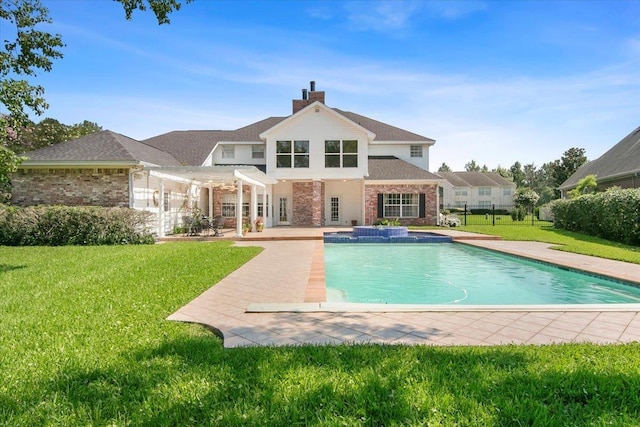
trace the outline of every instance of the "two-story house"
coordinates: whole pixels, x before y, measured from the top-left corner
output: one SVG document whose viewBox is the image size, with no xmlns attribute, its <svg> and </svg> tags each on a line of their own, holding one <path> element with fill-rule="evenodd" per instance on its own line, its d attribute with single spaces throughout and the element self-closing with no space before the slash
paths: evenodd
<svg viewBox="0 0 640 427">
<path fill-rule="evenodd" d="M 240 232 L 241 222 L 263 217 L 267 226 L 307 226 L 371 224 L 382 218 L 397 218 L 404 224 L 436 224 L 439 203 L 438 187 L 444 180 L 428 171 L 429 151 L 435 140 L 359 115 L 326 106 L 324 91 L 315 91 L 315 83 L 311 82 L 310 90 L 302 89 L 302 99 L 293 99 L 291 116 L 270 117 L 236 130 L 212 130 L 177 131 L 138 141 L 107 131 L 29 153 L 30 160 L 23 164 L 14 179 L 14 202 L 25 205 L 39 203 L 88 204 L 128 206 L 158 213 L 158 235 L 164 235 L 179 223 L 185 211 L 196 206 L 209 216 L 223 215 Z M 105 170 L 116 167 L 126 178 L 119 181 L 126 187 L 117 203 L 95 197 L 105 176 L 117 175 Z M 60 196 L 69 185 L 69 175 L 93 176 L 92 197 L 68 200 Z M 34 190 L 32 177 L 46 175 L 49 179 L 35 181 L 48 183 L 51 192 Z M 90 154 L 86 144 L 100 145 L 97 140 L 108 140 L 111 148 Z M 63 173 L 65 180 L 59 179 L 60 167 L 76 171 Z M 77 171 L 84 169 L 92 170 L 83 175 Z M 127 160 L 115 159 L 114 152 Z"/>
<path fill-rule="evenodd" d="M 516 184 L 510 180 L 503 177 L 495 172 L 466 172 L 439 172 L 438 175 L 446 180 L 442 185 L 443 191 L 441 205 L 444 209 L 464 208 L 466 205 L 468 209 L 490 209 L 494 206 L 498 209 L 511 210 L 514 206 L 513 198 L 516 188 Z"/>
</svg>

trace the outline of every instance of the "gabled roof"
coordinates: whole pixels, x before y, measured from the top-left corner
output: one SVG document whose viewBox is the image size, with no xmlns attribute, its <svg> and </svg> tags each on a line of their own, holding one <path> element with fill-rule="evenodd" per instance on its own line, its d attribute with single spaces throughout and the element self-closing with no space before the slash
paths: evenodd
<svg viewBox="0 0 640 427">
<path fill-rule="evenodd" d="M 427 142 L 431 144 L 435 143 L 435 140 L 404 130 L 370 118 L 351 112 L 343 111 L 336 108 L 332 109 L 350 120 L 358 124 L 376 135 L 375 141 L 396 141 L 419 142 Z"/>
<path fill-rule="evenodd" d="M 371 130 L 364 127 L 358 123 L 353 121 L 338 110 L 330 108 L 320 101 L 315 101 L 307 106 L 286 118 L 260 134 L 260 138 L 264 139 L 268 138 L 268 135 L 282 126 L 297 119 L 297 117 L 302 115 L 313 109 L 316 111 L 323 109 L 336 118 L 343 121 L 367 134 L 367 137 L 369 141 L 373 140 L 376 136 Z"/>
<path fill-rule="evenodd" d="M 441 178 L 434 174 L 416 166 L 394 156 L 369 156 L 368 161 L 368 170 L 369 174 L 364 180 L 440 180 Z"/>
<path fill-rule="evenodd" d="M 496 172 L 474 172 L 464 171 L 462 172 L 439 172 L 438 175 L 448 181 L 455 187 L 494 187 L 515 186 L 515 183 L 503 177 Z"/>
<path fill-rule="evenodd" d="M 202 165 L 205 161 L 217 143 L 232 142 L 253 142 L 259 144 L 264 142 L 260 135 L 294 116 L 270 117 L 235 130 L 196 130 L 174 131 L 147 139 L 142 142 L 172 154 L 182 165 Z M 323 108 L 330 110 L 361 127 L 370 134 L 375 134 L 375 141 L 420 142 L 430 145 L 434 143 L 434 140 L 354 113 L 327 107 L 321 103 Z M 305 108 L 313 108 L 314 103 Z"/>
<path fill-rule="evenodd" d="M 147 163 L 162 166 L 176 166 L 180 163 L 171 155 L 158 149 L 110 130 L 104 130 L 73 140 L 46 147 L 24 154 L 30 159 L 22 164 L 26 165 L 57 163 L 90 162 L 94 163 L 107 162 L 120 162 L 127 164 Z"/>
<path fill-rule="evenodd" d="M 199 166 L 203 164 L 218 142 L 254 142 L 257 144 L 263 143 L 259 136 L 263 132 L 285 119 L 285 117 L 271 117 L 235 130 L 198 130 L 174 131 L 147 139 L 142 142 L 155 147 L 171 154 L 183 165 Z"/>
<path fill-rule="evenodd" d="M 579 181 L 588 175 L 596 175 L 598 182 L 639 173 L 640 173 L 640 127 L 638 127 L 623 139 L 597 159 L 583 165 L 571 176 L 563 183 L 558 188 L 564 190 L 570 189 L 575 187 Z"/>
</svg>

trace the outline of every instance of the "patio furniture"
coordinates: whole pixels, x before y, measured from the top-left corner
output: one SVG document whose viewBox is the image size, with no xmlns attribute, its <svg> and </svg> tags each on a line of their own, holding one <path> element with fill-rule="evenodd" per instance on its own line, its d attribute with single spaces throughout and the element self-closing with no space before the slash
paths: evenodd
<svg viewBox="0 0 640 427">
<path fill-rule="evenodd" d="M 221 215 L 217 215 L 219 216 L 214 217 L 211 226 L 214 232 L 214 237 L 224 236 L 222 232 L 221 234 L 221 229 L 223 228 L 225 220 L 225 217 Z"/>
</svg>

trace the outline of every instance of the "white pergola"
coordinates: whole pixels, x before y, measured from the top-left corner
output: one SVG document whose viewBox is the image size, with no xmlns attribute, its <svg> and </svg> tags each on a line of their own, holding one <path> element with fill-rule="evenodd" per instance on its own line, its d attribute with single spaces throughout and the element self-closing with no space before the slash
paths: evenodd
<svg viewBox="0 0 640 427">
<path fill-rule="evenodd" d="M 213 213 L 213 189 L 217 187 L 236 187 L 236 236 L 242 236 L 242 223 L 243 185 L 247 184 L 251 186 L 250 199 L 250 219 L 252 224 L 257 219 L 258 191 L 263 194 L 263 200 L 268 185 L 276 184 L 277 180 L 267 175 L 254 166 L 192 166 L 190 167 L 145 167 L 149 174 L 159 179 L 160 184 L 158 210 L 158 234 L 160 238 L 164 236 L 165 215 L 163 207 L 164 203 L 164 181 L 176 182 L 208 188 L 209 192 L 209 212 Z M 187 197 L 191 198 L 191 193 L 189 189 Z M 191 205 L 191 199 L 188 204 Z"/>
</svg>

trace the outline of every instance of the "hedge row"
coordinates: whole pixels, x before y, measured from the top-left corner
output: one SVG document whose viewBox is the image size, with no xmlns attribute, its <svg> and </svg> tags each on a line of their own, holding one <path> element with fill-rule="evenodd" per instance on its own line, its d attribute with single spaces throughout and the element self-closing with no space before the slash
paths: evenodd
<svg viewBox="0 0 640 427">
<path fill-rule="evenodd" d="M 596 193 L 592 195 L 583 195 L 574 199 L 554 201 L 551 206 L 555 226 L 566 230 L 579 232 L 618 242 L 634 245 L 640 245 L 640 189 L 624 189 L 614 188 L 601 193 Z"/>
<path fill-rule="evenodd" d="M 96 245 L 127 244 L 148 244 L 155 242 L 148 226 L 152 213 L 125 208 L 46 206 L 22 207 L 8 206 L 0 204 L 0 245 L 23 246 Z"/>
</svg>

